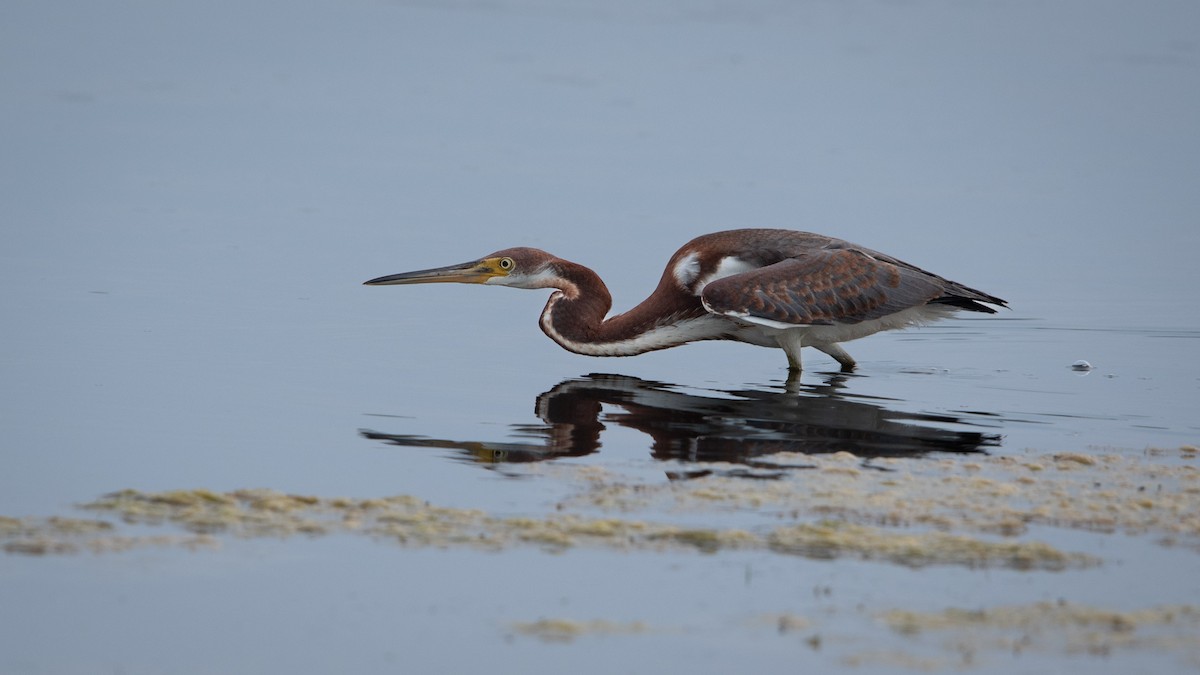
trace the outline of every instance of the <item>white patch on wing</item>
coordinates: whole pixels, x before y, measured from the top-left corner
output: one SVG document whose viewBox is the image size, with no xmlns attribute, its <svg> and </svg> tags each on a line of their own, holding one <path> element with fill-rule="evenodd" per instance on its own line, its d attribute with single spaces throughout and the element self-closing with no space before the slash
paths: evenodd
<svg viewBox="0 0 1200 675">
<path fill-rule="evenodd" d="M 746 315 L 725 314 L 731 318 L 743 323 L 750 329 L 757 330 L 765 337 L 779 337 L 784 333 L 789 333 L 794 338 L 798 336 L 804 346 L 832 344 L 854 340 L 882 331 L 902 329 L 907 327 L 926 324 L 954 314 L 953 308 L 939 305 L 924 305 L 907 309 L 882 317 L 857 323 L 836 323 L 829 325 L 812 325 L 792 324 Z"/>
<path fill-rule="evenodd" d="M 699 255 L 693 251 L 681 258 L 674 268 L 672 274 L 680 288 L 687 290 L 698 275 L 700 270 Z"/>
<path fill-rule="evenodd" d="M 758 266 L 733 256 L 726 256 L 719 261 L 716 269 L 710 274 L 700 279 L 692 290 L 695 295 L 699 296 L 706 285 L 716 280 L 750 271 L 758 268 Z"/>
<path fill-rule="evenodd" d="M 808 324 L 798 324 L 779 321 L 767 318 L 754 316 L 744 313 L 738 314 L 726 313 L 727 316 L 735 317 L 740 321 L 770 328 L 782 330 L 804 327 L 810 326 Z"/>
<path fill-rule="evenodd" d="M 734 310 L 718 311 L 712 308 L 710 304 L 701 297 L 702 304 L 707 311 L 714 315 L 728 317 L 742 323 L 765 327 L 773 329 L 784 330 L 802 327 L 806 327 L 809 324 L 794 324 L 751 315 L 747 312 Z"/>
</svg>

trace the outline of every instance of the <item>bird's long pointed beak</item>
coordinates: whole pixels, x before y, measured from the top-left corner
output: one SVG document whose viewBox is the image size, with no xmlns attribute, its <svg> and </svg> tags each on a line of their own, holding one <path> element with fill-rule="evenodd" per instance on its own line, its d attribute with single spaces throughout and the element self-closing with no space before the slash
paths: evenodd
<svg viewBox="0 0 1200 675">
<path fill-rule="evenodd" d="M 384 276 L 366 281 L 363 285 L 391 285 L 433 283 L 484 283 L 489 279 L 502 274 L 495 265 L 485 259 L 460 264 Z"/>
</svg>

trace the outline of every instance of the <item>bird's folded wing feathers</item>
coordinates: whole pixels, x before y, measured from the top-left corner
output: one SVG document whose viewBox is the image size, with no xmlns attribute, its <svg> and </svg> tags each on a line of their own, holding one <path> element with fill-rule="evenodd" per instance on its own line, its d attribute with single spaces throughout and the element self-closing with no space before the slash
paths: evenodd
<svg viewBox="0 0 1200 675">
<path fill-rule="evenodd" d="M 821 325 L 855 323 L 878 318 L 927 303 L 943 294 L 945 281 L 926 273 L 880 260 L 858 249 L 822 249 L 806 252 L 767 266 L 716 280 L 704 287 L 701 297 L 705 307 L 713 313 L 766 322 L 791 325 Z"/>
</svg>

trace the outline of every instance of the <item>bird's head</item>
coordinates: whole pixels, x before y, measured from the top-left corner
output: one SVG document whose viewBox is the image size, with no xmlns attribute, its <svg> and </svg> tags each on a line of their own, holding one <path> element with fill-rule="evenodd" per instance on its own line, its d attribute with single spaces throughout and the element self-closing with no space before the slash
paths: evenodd
<svg viewBox="0 0 1200 675">
<path fill-rule="evenodd" d="M 554 263 L 558 259 L 548 253 L 534 248 L 519 247 L 498 251 L 480 259 L 465 263 L 380 277 L 366 281 L 363 285 L 391 285 L 433 283 L 465 283 L 499 285 L 527 289 L 557 287 L 558 276 Z"/>
</svg>

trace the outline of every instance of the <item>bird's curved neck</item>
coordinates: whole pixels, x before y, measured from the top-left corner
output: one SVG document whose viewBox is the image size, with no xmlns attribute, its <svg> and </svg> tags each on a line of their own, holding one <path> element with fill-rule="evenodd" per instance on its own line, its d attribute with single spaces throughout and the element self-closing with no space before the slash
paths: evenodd
<svg viewBox="0 0 1200 675">
<path fill-rule="evenodd" d="M 540 324 L 543 331 L 563 348 L 576 353 L 597 356 L 628 356 L 671 347 L 698 339 L 710 339 L 710 334 L 698 335 L 687 327 L 696 320 L 707 315 L 698 299 L 677 288 L 665 277 L 656 290 L 640 304 L 627 312 L 605 319 L 612 305 L 611 294 L 599 276 L 589 268 L 567 261 L 559 261 L 556 286 L 560 290 L 552 294 L 541 316 Z"/>
</svg>

